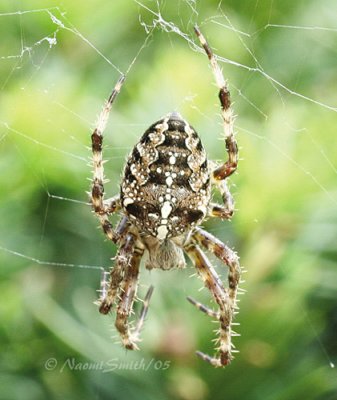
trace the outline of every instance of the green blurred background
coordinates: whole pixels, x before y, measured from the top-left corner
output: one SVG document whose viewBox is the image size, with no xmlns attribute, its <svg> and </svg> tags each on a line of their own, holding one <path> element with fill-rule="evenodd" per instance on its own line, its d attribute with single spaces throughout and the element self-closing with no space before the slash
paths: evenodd
<svg viewBox="0 0 337 400">
<path fill-rule="evenodd" d="M 254 1 L 174 1 L 126 0 L 104 1 L 0 0 L 0 225 L 1 399 L 178 399 L 184 400 L 219 399 L 248 400 L 337 399 L 337 370 L 331 366 L 336 361 L 337 295 L 336 246 L 337 234 L 336 85 L 337 79 L 336 28 L 337 2 L 331 1 L 258 0 Z M 103 267 L 108 269 L 116 248 L 105 240 L 86 202 L 90 175 L 90 135 L 98 114 L 121 71 L 126 72 L 135 58 L 121 94 L 114 105 L 105 140 L 107 195 L 117 194 L 124 159 L 146 127 L 175 108 L 198 130 L 211 159 L 224 160 L 224 146 L 217 94 L 207 57 L 194 49 L 193 23 L 198 23 L 218 56 L 229 81 L 236 114 L 236 129 L 241 159 L 238 172 L 229 182 L 238 208 L 232 222 L 206 221 L 205 227 L 236 250 L 248 272 L 244 275 L 246 295 L 240 297 L 239 334 L 233 341 L 240 352 L 230 367 L 215 370 L 194 355 L 196 349 L 212 354 L 215 325 L 185 300 L 187 294 L 209 304 L 209 296 L 189 264 L 185 271 L 141 271 L 139 295 L 143 297 L 149 284 L 156 285 L 142 339 L 140 352 L 124 352 L 114 335 L 113 316 L 100 316 L 95 305 Z M 225 281 L 226 269 L 217 264 L 217 270 Z"/>
</svg>

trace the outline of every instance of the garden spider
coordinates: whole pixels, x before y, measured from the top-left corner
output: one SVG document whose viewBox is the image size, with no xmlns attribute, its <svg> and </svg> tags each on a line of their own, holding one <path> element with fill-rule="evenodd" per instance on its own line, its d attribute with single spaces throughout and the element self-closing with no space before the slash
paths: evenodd
<svg viewBox="0 0 337 400">
<path fill-rule="evenodd" d="M 100 115 L 95 129 L 92 135 L 93 173 L 91 200 L 93 209 L 98 218 L 107 238 L 119 246 L 108 284 L 104 280 L 99 302 L 99 311 L 103 314 L 107 314 L 116 302 L 116 328 L 126 349 L 136 349 L 140 330 L 144 321 L 153 287 L 147 293 L 139 321 L 135 328 L 131 329 L 128 323 L 137 289 L 140 263 L 144 253 L 147 257 L 146 269 L 159 268 L 166 270 L 176 267 L 181 268 L 185 267 L 184 252 L 190 257 L 205 285 L 209 290 L 218 306 L 218 311 L 214 311 L 189 297 L 189 301 L 206 314 L 220 322 L 217 354 L 213 357 L 197 351 L 201 358 L 216 367 L 226 366 L 232 360 L 231 325 L 236 306 L 237 291 L 240 278 L 240 268 L 237 254 L 212 235 L 198 227 L 207 216 L 231 219 L 234 209 L 233 200 L 226 184 L 226 178 L 236 170 L 238 161 L 238 150 L 233 130 L 233 115 L 228 87 L 211 49 L 197 26 L 194 30 L 209 59 L 219 91 L 228 160 L 220 166 L 211 166 L 207 159 L 203 146 L 195 130 L 176 112 L 171 113 L 150 126 L 133 149 L 127 160 L 119 195 L 104 201 L 104 175 L 102 155 L 103 134 L 112 105 L 126 78 L 121 76 Z M 228 288 L 225 288 L 201 247 L 212 253 L 228 267 Z M 211 182 L 217 186 L 222 196 L 224 205 L 219 205 L 211 202 Z M 123 215 L 115 231 L 109 220 L 109 216 L 119 210 Z"/>
</svg>

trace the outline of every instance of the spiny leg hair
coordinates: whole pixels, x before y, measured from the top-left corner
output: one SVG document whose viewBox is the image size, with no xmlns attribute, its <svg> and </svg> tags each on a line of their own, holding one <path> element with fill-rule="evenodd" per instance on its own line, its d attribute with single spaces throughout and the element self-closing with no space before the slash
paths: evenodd
<svg viewBox="0 0 337 400">
<path fill-rule="evenodd" d="M 190 303 L 209 316 L 216 319 L 220 322 L 219 341 L 219 357 L 212 357 L 200 352 L 196 352 L 201 358 L 216 367 L 225 366 L 232 360 L 232 346 L 231 337 L 237 335 L 231 329 L 234 314 L 237 307 L 237 295 L 240 278 L 240 270 L 239 259 L 236 253 L 214 236 L 199 228 L 195 228 L 189 243 L 184 247 L 194 263 L 206 286 L 212 294 L 220 309 L 219 311 L 215 311 L 190 297 L 187 298 Z M 229 267 L 228 276 L 228 289 L 225 290 L 214 269 L 198 246 L 202 246 L 208 251 L 213 254 Z"/>
<path fill-rule="evenodd" d="M 144 250 L 136 247 L 135 242 L 135 238 L 132 234 L 127 233 L 115 259 L 115 264 L 110 273 L 110 279 L 107 288 L 106 276 L 106 272 L 103 273 L 103 280 L 100 300 L 98 301 L 99 307 L 99 311 L 103 314 L 108 314 L 114 303 L 117 303 L 117 310 L 115 326 L 121 337 L 124 347 L 133 350 L 138 349 L 136 342 L 139 341 L 139 335 L 144 323 L 147 313 L 151 296 L 153 292 L 153 286 L 150 287 L 145 297 L 141 311 L 135 329 L 131 330 L 128 323 L 128 319 L 131 313 L 134 300 L 136 293 L 138 282 L 139 266 Z"/>
<path fill-rule="evenodd" d="M 119 249 L 115 258 L 115 262 L 113 267 L 110 272 L 110 278 L 107 290 L 103 290 L 101 298 L 98 300 L 99 308 L 99 312 L 103 314 L 107 314 L 111 309 L 116 300 L 116 299 L 120 292 L 120 287 L 123 280 L 130 265 L 131 259 L 134 249 L 135 241 L 135 237 L 131 234 L 126 234 L 125 238 Z"/>
<path fill-rule="evenodd" d="M 106 272 L 103 273 L 103 280 L 100 300 L 98 300 L 99 310 L 102 314 L 108 314 L 117 298 L 119 298 L 117 310 L 116 323 L 116 327 L 120 334 L 125 347 L 132 349 L 137 348 L 134 342 L 137 341 L 147 313 L 149 301 L 153 291 L 153 287 L 151 286 L 145 298 L 139 320 L 133 333 L 131 335 L 128 325 L 127 320 L 131 311 L 136 291 L 139 266 L 140 261 L 143 251 L 139 249 L 134 249 L 135 240 L 134 236 L 126 233 L 129 227 L 128 219 L 123 217 L 115 232 L 108 218 L 108 216 L 121 209 L 119 195 L 104 201 L 104 163 L 102 155 L 103 135 L 113 103 L 119 92 L 125 80 L 125 76 L 121 76 L 117 82 L 109 98 L 100 114 L 95 128 L 91 137 L 93 158 L 92 160 L 93 168 L 93 175 L 91 195 L 91 201 L 93 209 L 99 220 L 103 230 L 108 239 L 116 243 L 124 239 L 115 259 L 115 264 L 110 273 L 110 278 L 108 284 L 106 281 Z"/>
<path fill-rule="evenodd" d="M 231 219 L 234 213 L 234 203 L 233 198 L 228 188 L 226 180 L 216 182 L 222 196 L 223 205 L 215 203 L 210 203 L 209 207 L 208 216 L 215 217 L 228 220 Z"/>
<path fill-rule="evenodd" d="M 118 198 L 111 199 L 113 203 L 104 202 L 104 171 L 102 154 L 103 136 L 111 109 L 113 103 L 118 94 L 125 79 L 124 75 L 122 75 L 117 82 L 109 98 L 100 114 L 95 128 L 91 136 L 93 159 L 92 157 L 93 172 L 93 176 L 91 194 L 91 201 L 93 209 L 99 220 L 103 230 L 108 239 L 114 242 L 118 241 L 108 218 L 109 214 L 110 214 L 120 207 Z"/>
<path fill-rule="evenodd" d="M 215 79 L 217 85 L 219 89 L 219 98 L 221 106 L 225 138 L 226 148 L 228 155 L 228 160 L 222 165 L 213 171 L 213 175 L 214 179 L 219 180 L 225 179 L 229 176 L 236 170 L 238 162 L 238 148 L 236 140 L 235 140 L 233 128 L 234 118 L 233 112 L 231 106 L 230 94 L 227 83 L 223 76 L 222 71 L 215 57 L 211 48 L 203 35 L 196 25 L 194 29 L 197 36 L 209 59 Z"/>
<path fill-rule="evenodd" d="M 230 330 L 236 307 L 236 301 L 238 286 L 240 279 L 240 269 L 239 260 L 236 253 L 212 235 L 199 228 L 195 228 L 190 239 L 190 243 L 185 246 L 186 250 L 196 266 L 205 283 L 211 292 L 220 309 L 216 312 L 190 297 L 187 299 L 202 312 L 220 321 L 219 342 L 219 356 L 212 357 L 201 352 L 196 352 L 201 358 L 216 367 L 224 366 L 230 363 L 232 357 L 232 349 L 231 336 L 236 334 Z M 223 165 L 212 167 L 212 182 L 220 191 L 224 206 L 212 202 L 208 208 L 208 215 L 224 219 L 230 219 L 234 212 L 234 202 L 225 180 L 236 170 L 238 162 L 238 148 L 233 129 L 234 118 L 231 106 L 230 94 L 227 83 L 223 76 L 222 71 L 207 41 L 196 25 L 194 30 L 209 59 L 215 80 L 219 90 L 219 97 L 222 114 L 226 148 L 228 159 Z M 229 270 L 228 277 L 229 287 L 225 290 L 210 263 L 198 246 L 198 244 L 213 254 L 228 266 Z"/>
<path fill-rule="evenodd" d="M 228 280 L 229 292 L 228 292 L 232 310 L 234 311 L 237 307 L 236 302 L 238 287 L 240 280 L 241 270 L 239 262 L 239 258 L 235 252 L 210 233 L 200 228 L 195 228 L 194 233 L 193 231 L 192 239 L 202 246 L 208 251 L 213 254 L 227 266 L 229 270 L 228 275 Z"/>
<path fill-rule="evenodd" d="M 143 243 L 134 226 L 129 220 L 127 216 L 123 217 L 116 230 L 113 229 L 108 217 L 121 208 L 120 195 L 104 201 L 104 172 L 102 155 L 103 135 L 112 105 L 123 84 L 125 77 L 121 76 L 115 86 L 99 117 L 96 127 L 91 137 L 93 158 L 93 175 L 91 195 L 92 207 L 100 222 L 102 229 L 109 240 L 119 244 L 114 268 L 110 271 L 110 282 L 106 284 L 106 272 L 103 276 L 104 283 L 101 297 L 99 303 L 101 313 L 108 314 L 113 305 L 117 305 L 115 325 L 122 339 L 123 345 L 129 349 L 137 349 L 137 341 L 147 313 L 149 303 L 153 290 L 152 285 L 147 292 L 137 324 L 131 329 L 128 322 L 132 309 L 137 290 L 138 282 L 139 268 L 144 249 Z M 214 311 L 193 299 L 187 298 L 191 303 L 203 312 L 220 322 L 218 354 L 213 357 L 198 351 L 197 354 L 204 360 L 216 367 L 227 366 L 232 358 L 231 327 L 236 307 L 236 299 L 240 275 L 240 269 L 238 258 L 235 253 L 213 236 L 199 228 L 195 228 L 187 235 L 188 239 L 183 248 L 194 263 L 199 274 L 218 306 L 218 310 Z M 216 185 L 220 191 L 224 205 L 211 203 L 208 208 L 208 215 L 225 219 L 230 219 L 234 211 L 233 199 L 228 189 L 226 179 L 236 170 L 238 161 L 238 147 L 234 136 L 233 125 L 234 119 L 227 82 L 224 78 L 220 67 L 209 45 L 197 26 L 194 29 L 209 59 L 216 83 L 219 89 L 219 93 L 226 147 L 228 158 L 224 164 L 213 166 L 210 170 L 212 183 Z M 228 276 L 229 286 L 225 288 L 215 270 L 204 253 L 199 246 L 203 246 L 208 251 L 212 253 L 228 266 L 229 270 Z M 166 212 L 167 208 L 161 210 Z"/>
<path fill-rule="evenodd" d="M 228 294 L 215 270 L 199 246 L 193 243 L 190 243 L 185 246 L 185 250 L 194 264 L 206 287 L 208 288 L 219 307 L 219 312 L 214 311 L 191 298 L 187 299 L 199 309 L 212 317 L 217 319 L 220 323 L 219 338 L 218 337 L 219 347 L 218 346 L 219 356 L 212 357 L 199 351 L 196 352 L 197 355 L 215 367 L 222 367 L 228 365 L 232 359 L 231 346 L 231 329 L 232 311 Z"/>
<path fill-rule="evenodd" d="M 137 350 L 138 348 L 136 342 L 139 341 L 138 332 L 135 333 L 130 330 L 128 320 L 131 313 L 133 304 L 137 289 L 138 282 L 139 268 L 140 263 L 144 250 L 134 247 L 130 261 L 128 266 L 125 270 L 124 278 L 120 285 L 120 291 L 115 324 L 116 328 L 120 335 L 124 347 L 131 350 Z"/>
</svg>

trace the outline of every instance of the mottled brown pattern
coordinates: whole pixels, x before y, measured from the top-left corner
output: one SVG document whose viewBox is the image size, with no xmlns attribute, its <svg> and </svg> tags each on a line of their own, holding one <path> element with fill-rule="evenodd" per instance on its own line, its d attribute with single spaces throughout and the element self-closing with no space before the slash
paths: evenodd
<svg viewBox="0 0 337 400">
<path fill-rule="evenodd" d="M 201 311 L 217 321 L 219 325 L 216 354 L 211 356 L 198 351 L 197 355 L 215 367 L 227 366 L 232 359 L 232 319 L 237 308 L 236 298 L 240 275 L 239 259 L 235 253 L 215 237 L 198 227 L 207 216 L 230 219 L 234 211 L 234 204 L 225 179 L 236 170 L 238 159 L 238 150 L 233 131 L 233 115 L 228 87 L 212 51 L 199 29 L 195 26 L 195 32 L 210 61 L 218 89 L 225 137 L 225 143 L 228 160 L 221 165 L 209 162 L 200 138 L 194 129 L 176 112 L 171 113 L 151 125 L 133 148 L 126 162 L 119 194 L 104 201 L 103 134 L 111 108 L 125 80 L 124 75 L 120 78 L 101 113 L 91 137 L 93 177 L 90 195 L 93 209 L 107 238 L 119 246 L 107 283 L 106 277 L 108 273 L 104 271 L 98 310 L 103 314 L 108 314 L 114 307 L 116 312 L 116 328 L 126 349 L 136 349 L 140 331 L 143 325 L 153 290 L 152 285 L 147 292 L 138 322 L 130 329 L 129 321 L 137 291 L 140 266 L 143 257 L 147 269 L 156 268 L 166 270 L 185 267 L 186 263 L 184 253 L 188 255 L 217 306 L 216 311 L 189 297 L 189 301 Z M 219 258 L 228 268 L 228 285 L 224 285 L 201 247 Z M 212 184 L 219 190 L 223 201 L 222 205 L 211 203 L 211 188 Z M 109 220 L 110 214 L 121 211 L 122 217 L 115 230 Z"/>
<path fill-rule="evenodd" d="M 145 133 L 138 144 L 133 149 L 126 163 L 123 182 L 121 186 L 121 202 L 127 215 L 133 219 L 135 224 L 142 232 L 157 236 L 162 219 L 167 219 L 167 233 L 165 238 L 175 237 L 180 235 L 204 219 L 210 199 L 210 174 L 207 164 L 206 154 L 200 139 L 194 129 L 176 113 L 173 113 L 152 125 Z M 165 201 L 170 210 L 168 218 L 161 218 L 161 211 Z"/>
</svg>

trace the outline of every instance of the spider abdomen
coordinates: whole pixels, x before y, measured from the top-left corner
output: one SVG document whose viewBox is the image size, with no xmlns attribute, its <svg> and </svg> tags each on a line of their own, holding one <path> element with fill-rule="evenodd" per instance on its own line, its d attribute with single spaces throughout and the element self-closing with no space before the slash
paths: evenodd
<svg viewBox="0 0 337 400">
<path fill-rule="evenodd" d="M 172 113 L 155 123 L 147 130 L 134 148 L 127 161 L 124 171 L 124 177 L 121 187 L 121 203 L 125 212 L 130 218 L 133 224 L 137 226 L 141 233 L 149 234 L 160 240 L 181 235 L 193 226 L 200 223 L 205 216 L 210 199 L 210 178 L 205 150 L 195 130 L 177 113 Z"/>
</svg>

